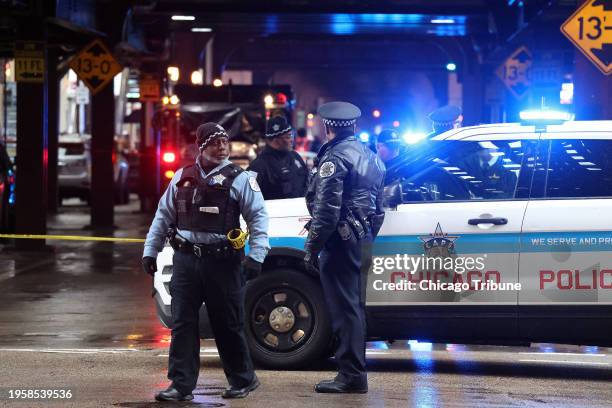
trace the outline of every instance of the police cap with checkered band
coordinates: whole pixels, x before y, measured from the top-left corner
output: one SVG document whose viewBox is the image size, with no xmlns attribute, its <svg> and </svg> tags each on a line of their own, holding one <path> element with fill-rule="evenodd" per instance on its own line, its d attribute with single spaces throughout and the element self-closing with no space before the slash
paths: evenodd
<svg viewBox="0 0 612 408">
<path fill-rule="evenodd" d="M 324 104 L 319 107 L 318 113 L 321 117 L 324 124 L 331 127 L 346 127 L 354 125 L 359 117 L 361 116 L 361 112 L 359 108 L 351 103 L 338 101 Z"/>
</svg>

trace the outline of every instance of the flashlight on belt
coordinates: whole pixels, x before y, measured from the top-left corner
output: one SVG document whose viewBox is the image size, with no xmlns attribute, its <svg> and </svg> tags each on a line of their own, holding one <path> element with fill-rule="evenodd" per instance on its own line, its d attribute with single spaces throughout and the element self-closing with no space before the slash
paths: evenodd
<svg viewBox="0 0 612 408">
<path fill-rule="evenodd" d="M 238 250 L 244 248 L 245 246 L 248 235 L 248 232 L 243 231 L 239 228 L 236 228 L 229 231 L 227 235 L 230 244 L 234 249 Z"/>
</svg>

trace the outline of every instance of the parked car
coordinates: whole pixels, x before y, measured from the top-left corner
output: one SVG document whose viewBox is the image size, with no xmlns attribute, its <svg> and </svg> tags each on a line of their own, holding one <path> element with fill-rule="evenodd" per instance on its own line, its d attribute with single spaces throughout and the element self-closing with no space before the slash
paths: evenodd
<svg viewBox="0 0 612 408">
<path fill-rule="evenodd" d="M 58 182 L 60 205 L 63 199 L 76 197 L 89 203 L 91 187 L 91 168 L 90 139 L 90 135 L 62 135 L 59 137 L 58 154 Z"/>
<path fill-rule="evenodd" d="M 393 191 L 397 199 L 390 207 L 373 249 L 373 265 L 368 273 L 366 291 L 367 339 L 415 339 L 435 342 L 509 344 L 544 342 L 612 346 L 612 181 L 612 121 L 570 121 L 556 124 L 494 124 L 453 129 L 406 150 L 405 177 Z M 304 223 L 310 218 L 303 198 L 267 201 L 271 249 L 264 263 L 262 276 L 248 282 L 245 301 L 246 333 L 254 361 L 275 368 L 297 368 L 330 355 L 332 343 L 328 311 L 317 274 L 309 274 L 303 265 Z M 158 257 L 154 285 L 158 316 L 165 326 L 171 321 L 169 283 L 172 276 L 172 248 L 166 246 Z M 380 269 L 381 261 L 404 253 L 412 259 L 452 259 L 451 266 L 394 267 Z M 275 330 L 269 316 L 281 307 L 291 309 L 290 329 Z M 205 304 L 200 311 L 200 335 L 208 338 L 211 334 Z M 459 268 L 458 259 L 474 258 L 476 262 Z M 414 289 L 388 286 L 401 283 Z"/>
<path fill-rule="evenodd" d="M 60 203 L 63 199 L 76 197 L 89 203 L 91 190 L 91 156 L 90 151 L 91 137 L 87 135 L 62 135 L 59 140 L 58 157 L 58 179 Z M 114 186 L 114 203 L 119 204 L 125 204 L 129 202 L 129 162 L 123 153 L 115 149 L 112 155 Z"/>
</svg>

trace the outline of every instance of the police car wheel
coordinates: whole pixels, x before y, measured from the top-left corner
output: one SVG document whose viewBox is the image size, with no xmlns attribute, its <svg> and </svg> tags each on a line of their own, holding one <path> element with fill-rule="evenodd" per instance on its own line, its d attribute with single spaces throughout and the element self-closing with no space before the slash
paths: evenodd
<svg viewBox="0 0 612 408">
<path fill-rule="evenodd" d="M 261 366 L 277 369 L 292 369 L 306 366 L 326 357 L 331 341 L 331 330 L 330 321 L 323 294 L 322 289 L 316 280 L 302 273 L 288 269 L 276 269 L 265 273 L 257 279 L 251 281 L 247 287 L 245 303 L 246 334 L 253 360 Z"/>
</svg>

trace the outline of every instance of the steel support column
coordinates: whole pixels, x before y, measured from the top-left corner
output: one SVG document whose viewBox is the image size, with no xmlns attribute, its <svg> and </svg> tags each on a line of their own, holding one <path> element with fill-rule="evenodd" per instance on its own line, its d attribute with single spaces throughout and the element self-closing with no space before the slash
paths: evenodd
<svg viewBox="0 0 612 408">
<path fill-rule="evenodd" d="M 42 83 L 17 82 L 17 138 L 15 207 L 16 211 L 16 234 L 46 234 L 47 180 L 47 120 L 48 116 L 47 91 L 47 79 Z M 26 41 L 44 41 L 44 28 L 42 19 L 36 18 L 29 18 L 22 21 L 19 28 L 24 27 L 19 33 L 19 37 Z M 16 247 L 20 249 L 41 249 L 45 244 L 45 240 L 16 240 Z M 42 51 L 46 54 L 46 45 Z"/>
<path fill-rule="evenodd" d="M 112 82 L 92 97 L 92 133 L 91 148 L 92 170 L 91 197 L 90 203 L 91 207 L 91 225 L 93 229 L 100 229 L 113 228 L 114 216 L 114 186 L 112 157 L 114 142 L 114 100 Z"/>
<path fill-rule="evenodd" d="M 47 52 L 47 76 L 48 96 L 47 100 L 48 114 L 48 182 L 48 213 L 57 213 L 59 204 L 58 189 L 58 148 L 59 126 L 59 84 L 60 78 L 57 69 L 57 51 L 51 48 Z"/>
</svg>

